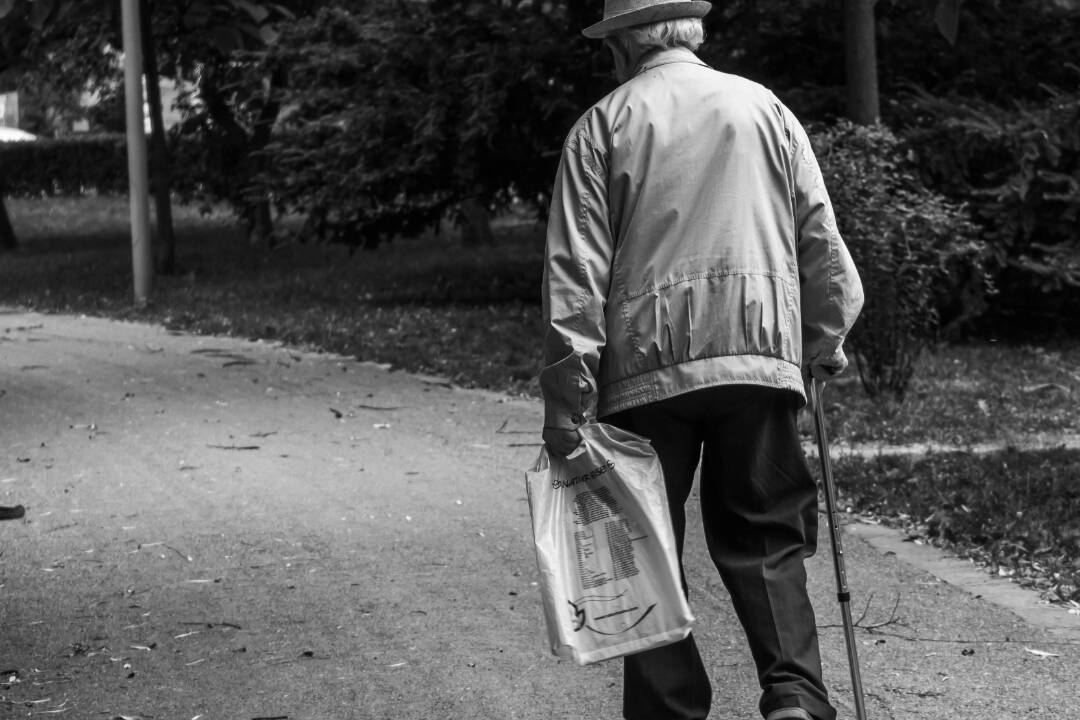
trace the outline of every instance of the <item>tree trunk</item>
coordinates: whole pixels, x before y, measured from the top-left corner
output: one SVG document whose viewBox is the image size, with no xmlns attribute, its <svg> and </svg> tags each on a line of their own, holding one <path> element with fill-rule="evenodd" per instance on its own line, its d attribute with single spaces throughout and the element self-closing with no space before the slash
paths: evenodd
<svg viewBox="0 0 1080 720">
<path fill-rule="evenodd" d="M 2 194 L 0 194 L 0 251 L 9 251 L 17 249 L 18 245 L 17 239 L 6 208 Z"/>
<path fill-rule="evenodd" d="M 217 75 L 211 67 L 203 76 L 200 91 L 209 113 L 214 122 L 222 128 L 233 144 L 240 149 L 243 159 L 236 171 L 237 181 L 244 187 L 249 187 L 264 165 L 264 161 L 257 154 L 269 142 L 273 125 L 280 108 L 272 93 L 276 81 L 273 77 L 266 79 L 265 96 L 255 121 L 251 135 L 240 125 L 217 84 Z M 248 191 L 243 197 L 237 200 L 242 206 L 241 214 L 248 227 L 248 240 L 253 243 L 273 243 L 273 221 L 268 197 Z"/>
<path fill-rule="evenodd" d="M 866 125 L 878 123 L 880 111 L 877 75 L 874 0 L 844 0 L 844 22 L 847 116 L 856 123 Z"/>
<path fill-rule="evenodd" d="M 461 221 L 461 235 L 463 244 L 472 247 L 483 245 L 494 245 L 494 239 L 491 227 L 491 217 L 487 208 L 476 198 L 468 198 L 460 203 Z"/>
<path fill-rule="evenodd" d="M 253 245 L 258 245 L 271 248 L 275 245 L 273 220 L 269 201 L 265 199 L 257 199 L 252 201 L 249 210 L 251 216 L 248 231 L 248 240 Z"/>
<path fill-rule="evenodd" d="M 275 91 L 284 82 L 279 70 L 264 79 L 263 88 L 264 96 L 254 123 L 248 150 L 252 177 L 253 180 L 267 171 L 267 160 L 261 153 L 271 140 L 272 130 L 280 110 L 280 105 L 275 96 Z M 271 247 L 275 245 L 274 227 L 270 201 L 267 193 L 260 190 L 252 200 L 252 225 L 250 235 L 251 242 Z"/>
<path fill-rule="evenodd" d="M 151 123 L 150 156 L 151 177 L 156 211 L 157 246 L 160 251 L 157 259 L 158 271 L 168 276 L 176 272 L 176 245 L 171 206 L 171 179 L 170 164 L 166 142 L 157 59 L 151 21 L 151 9 L 149 0 L 141 0 L 140 14 L 142 29 L 143 61 Z"/>
</svg>

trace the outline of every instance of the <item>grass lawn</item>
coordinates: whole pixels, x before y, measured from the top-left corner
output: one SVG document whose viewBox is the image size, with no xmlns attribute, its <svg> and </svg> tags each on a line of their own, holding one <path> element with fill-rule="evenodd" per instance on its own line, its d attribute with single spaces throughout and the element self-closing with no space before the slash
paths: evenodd
<svg viewBox="0 0 1080 720">
<path fill-rule="evenodd" d="M 1041 591 L 1046 600 L 1080 605 L 1080 452 L 1058 448 L 1022 451 L 1008 450 L 976 455 L 965 452 L 931 453 L 920 457 L 900 456 L 866 458 L 847 456 L 833 462 L 841 505 L 907 532 L 910 539 L 937 545 L 986 567 L 993 573 Z"/>
<path fill-rule="evenodd" d="M 152 302 L 142 309 L 133 305 L 126 203 L 112 198 L 6 200 L 23 247 L 0 258 L 0 303 L 45 312 L 73 312 L 156 322 L 178 330 L 266 339 L 346 354 L 408 370 L 444 376 L 461 385 L 536 396 L 541 333 L 539 294 L 543 237 L 539 227 L 523 223 L 501 225 L 495 247 L 465 248 L 449 235 L 395 241 L 373 252 L 291 243 L 272 250 L 247 245 L 225 215 L 202 216 L 190 208 L 175 208 L 180 271 L 173 277 L 156 277 Z M 849 443 L 941 443 L 959 451 L 923 457 L 841 461 L 836 474 L 846 501 L 857 511 L 870 512 L 1021 578 L 1028 578 L 1055 599 L 1080 601 L 1080 506 L 1080 456 L 1075 451 L 1021 452 L 1029 440 L 1080 434 L 1080 342 L 1063 340 L 1053 344 L 1016 346 L 990 342 L 942 347 L 924 356 L 905 403 L 865 396 L 853 372 L 828 387 L 825 400 L 831 440 Z M 981 443 L 999 443 L 1020 449 L 1005 455 L 976 456 L 966 450 Z"/>
</svg>

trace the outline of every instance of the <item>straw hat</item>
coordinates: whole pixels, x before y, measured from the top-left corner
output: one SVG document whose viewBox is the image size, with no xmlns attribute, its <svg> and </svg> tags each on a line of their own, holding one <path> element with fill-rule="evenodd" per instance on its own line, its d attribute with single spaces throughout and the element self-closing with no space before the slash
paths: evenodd
<svg viewBox="0 0 1080 720">
<path fill-rule="evenodd" d="M 700 0 L 605 0 L 603 20 L 586 28 L 583 32 L 584 36 L 595 39 L 602 38 L 616 30 L 636 25 L 684 17 L 702 17 L 710 11 L 712 3 Z"/>
</svg>

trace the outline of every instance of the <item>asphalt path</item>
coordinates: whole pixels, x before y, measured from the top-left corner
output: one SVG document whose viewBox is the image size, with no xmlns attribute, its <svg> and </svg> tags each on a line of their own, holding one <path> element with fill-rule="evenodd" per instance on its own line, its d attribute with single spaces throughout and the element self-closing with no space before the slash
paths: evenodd
<svg viewBox="0 0 1080 720">
<path fill-rule="evenodd" d="M 541 412 L 538 402 L 455 388 L 443 381 L 268 343 L 173 334 L 154 326 L 10 311 L 0 314 L 0 506 L 25 505 L 24 519 L 0 522 L 0 717 L 59 716 L 74 718 L 221 719 L 289 718 L 382 720 L 620 718 L 621 668 L 617 661 L 581 669 L 549 655 L 545 637 L 523 472 L 536 459 Z M 995 601 L 994 590 L 968 591 L 872 533 L 847 533 L 845 547 L 870 718 L 1080 718 L 1080 617 L 1056 608 L 1025 616 Z M 754 719 L 758 692 L 749 653 L 691 513 L 686 562 L 699 643 L 714 675 L 714 718 Z M 810 562 L 811 590 L 818 614 L 828 682 L 843 719 L 855 717 L 827 541 L 823 532 L 820 553 Z M 1017 600 L 1039 610 L 1034 593 Z"/>
</svg>

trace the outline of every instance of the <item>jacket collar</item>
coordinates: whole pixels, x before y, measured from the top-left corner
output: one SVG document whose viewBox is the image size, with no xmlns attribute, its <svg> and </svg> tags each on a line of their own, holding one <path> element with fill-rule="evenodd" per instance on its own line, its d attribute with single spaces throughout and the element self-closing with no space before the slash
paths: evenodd
<svg viewBox="0 0 1080 720">
<path fill-rule="evenodd" d="M 696 54 L 684 47 L 677 47 L 654 51 L 646 55 L 639 63 L 634 75 L 636 76 L 660 66 L 675 63 L 691 63 L 707 67 L 709 66 L 698 58 Z"/>
</svg>

